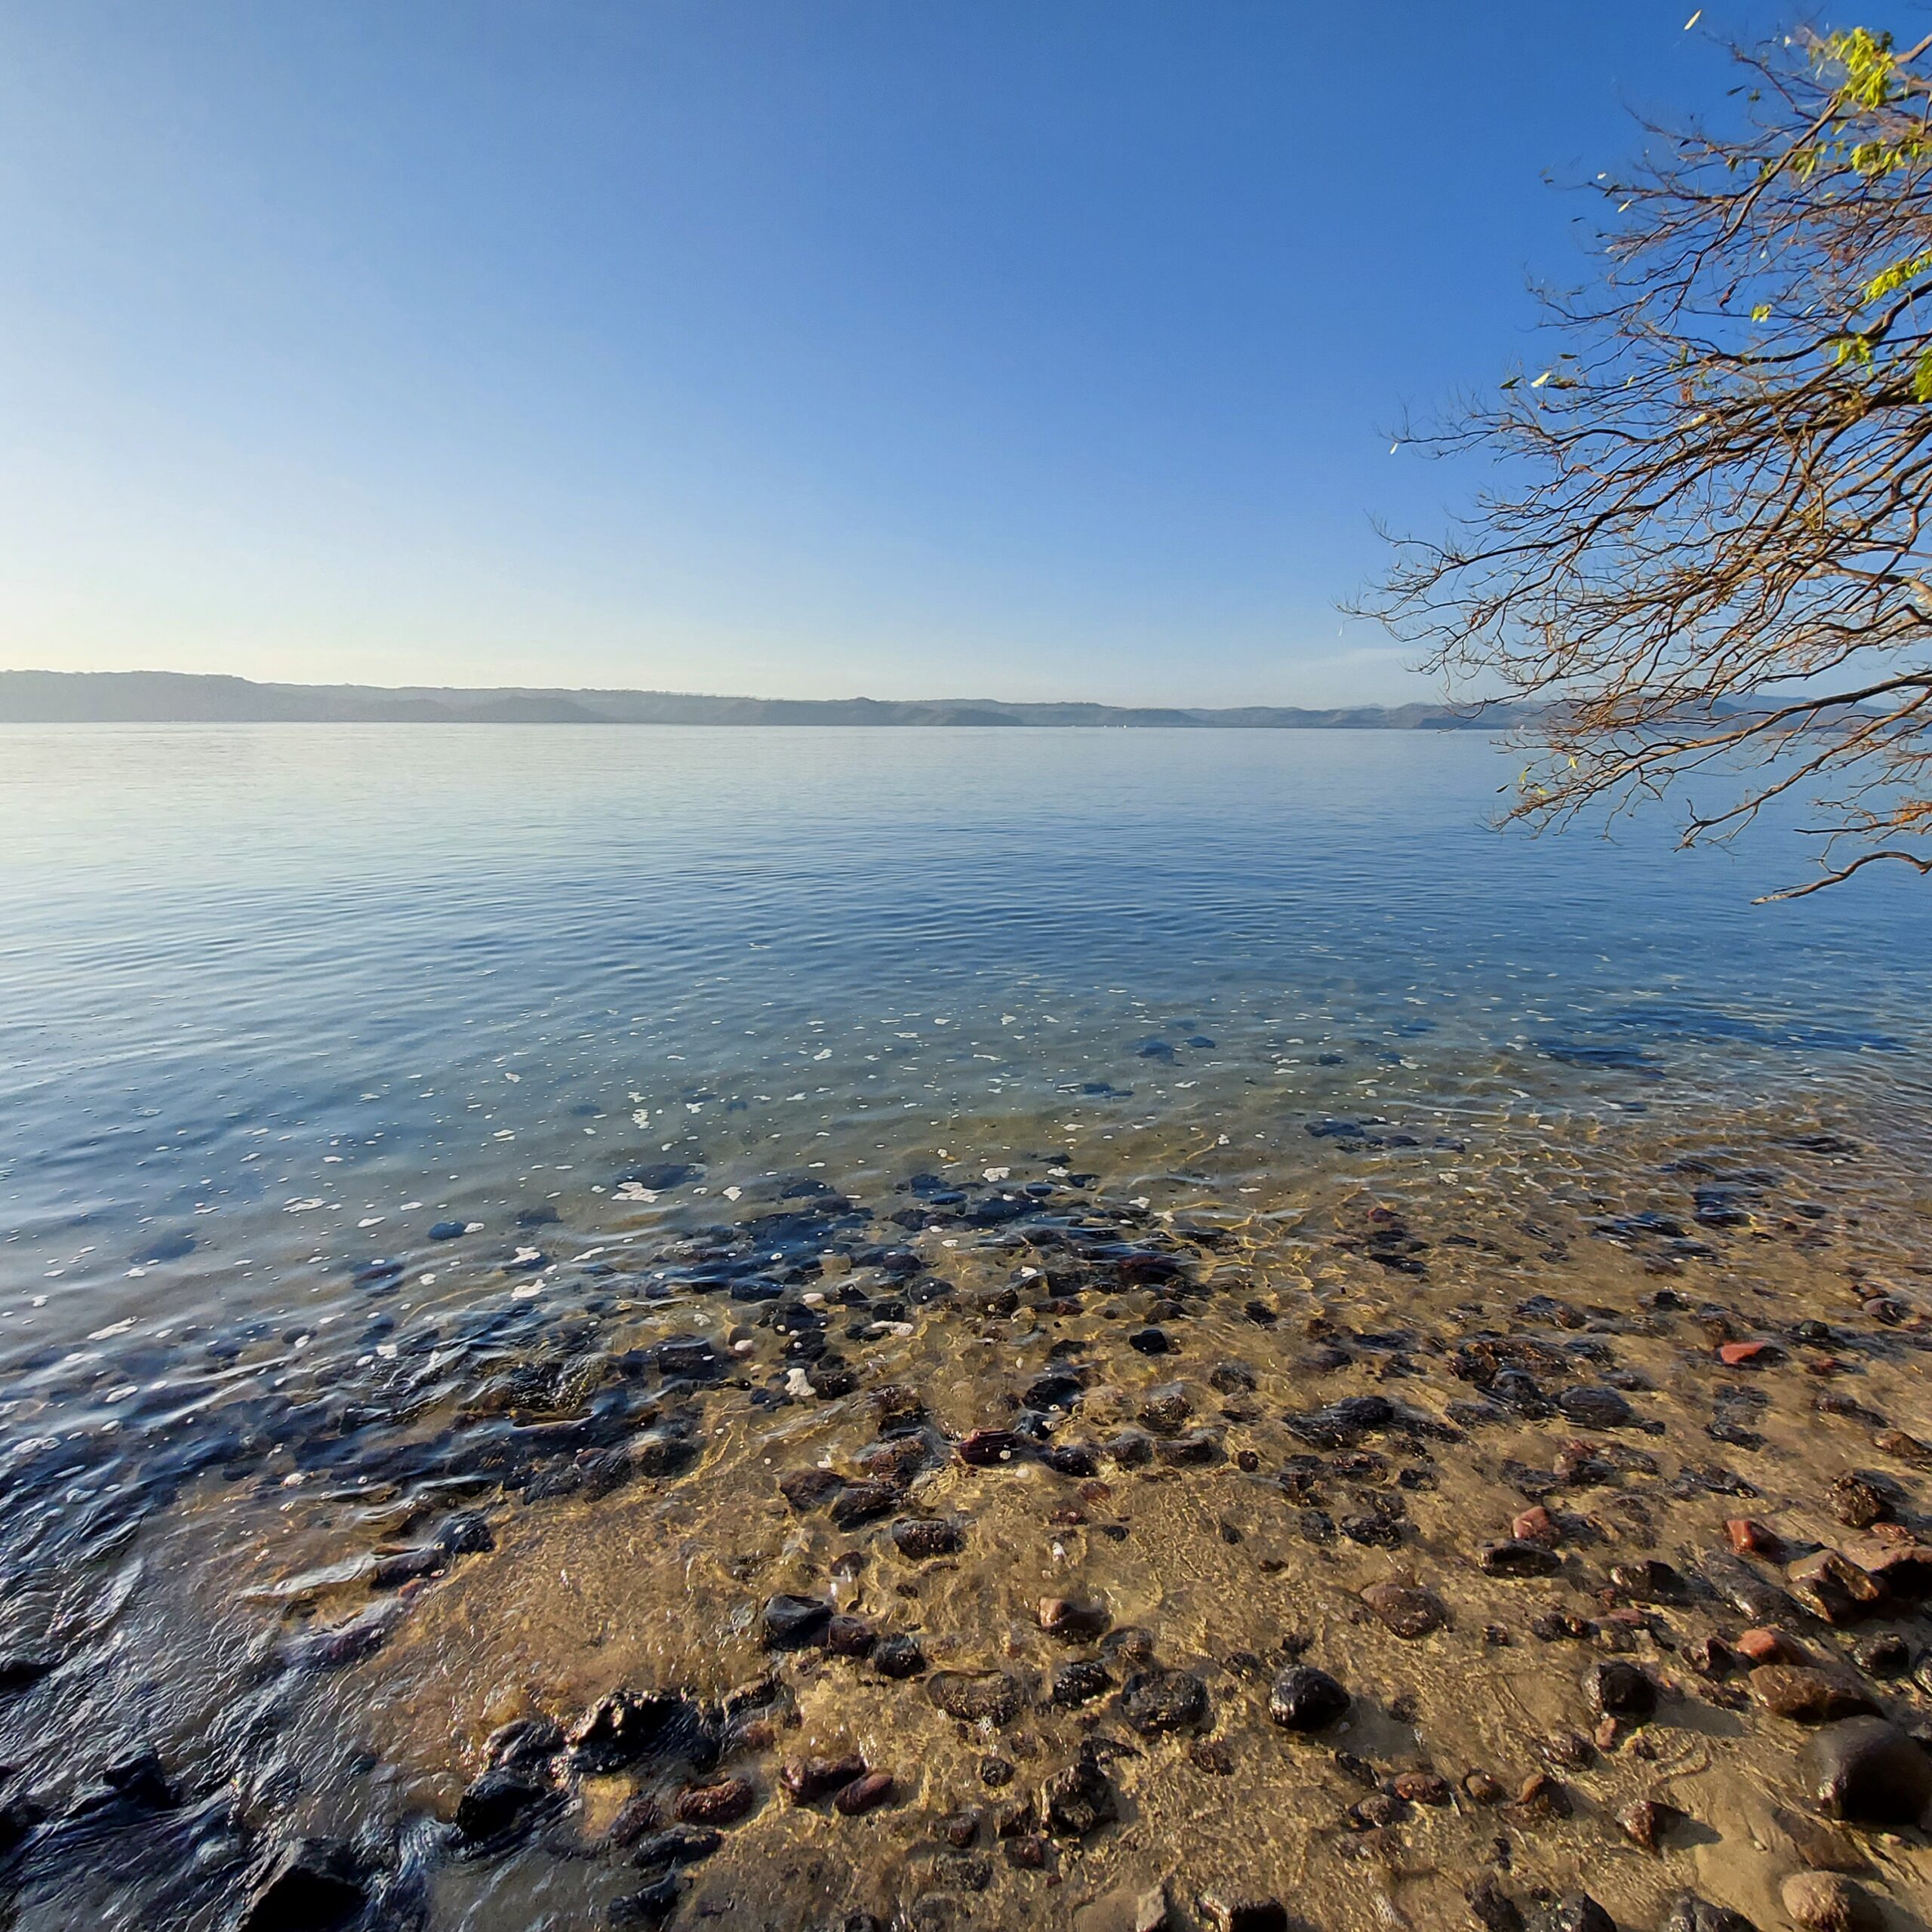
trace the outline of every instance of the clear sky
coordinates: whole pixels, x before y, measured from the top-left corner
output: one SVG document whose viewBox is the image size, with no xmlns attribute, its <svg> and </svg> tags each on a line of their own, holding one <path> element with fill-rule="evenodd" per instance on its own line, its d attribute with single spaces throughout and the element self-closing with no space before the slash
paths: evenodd
<svg viewBox="0 0 1932 1932">
<path fill-rule="evenodd" d="M 313 681 L 604 685 L 785 695 L 1083 697 L 1148 703 L 1334 702 L 1426 696 L 1379 635 L 1334 612 L 1376 564 L 1372 517 L 1436 525 L 1457 481 L 1389 443 L 1404 405 L 1497 377 L 1524 347 L 1531 272 L 1574 278 L 1580 201 L 1542 185 L 1542 171 L 1583 179 L 1634 146 L 1629 108 L 1718 105 L 1730 77 L 1705 32 L 1745 32 L 1771 15 L 1720 3 L 1687 34 L 1692 0 L 12 0 L 0 10 L 0 667 L 174 668 Z"/>
</svg>

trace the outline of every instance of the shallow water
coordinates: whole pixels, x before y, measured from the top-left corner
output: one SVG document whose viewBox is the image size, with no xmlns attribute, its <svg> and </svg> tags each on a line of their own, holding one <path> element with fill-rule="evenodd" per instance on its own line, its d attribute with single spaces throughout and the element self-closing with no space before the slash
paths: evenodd
<svg viewBox="0 0 1932 1932">
<path fill-rule="evenodd" d="M 1124 1823 L 1014 1864 L 989 1815 L 974 1850 L 934 1838 L 995 1740 L 936 1712 L 922 1684 L 788 1653 L 756 1740 L 732 1743 L 761 1797 L 675 1909 L 788 1927 L 866 1910 L 922 1924 L 1057 1922 L 1109 1884 L 1172 1878 L 1183 1923 L 1205 1887 L 1272 1888 L 1324 1926 L 1440 1923 L 1495 1823 L 1466 1807 L 1355 1832 L 1276 1746 L 1241 1664 L 1298 1634 L 1362 1685 L 1356 1753 L 1414 1760 L 1426 1740 L 1388 1711 L 1407 1688 L 1451 1731 L 1499 1681 L 1548 1724 L 1547 1657 L 1484 1647 L 1473 1598 L 1429 1660 L 1357 1621 L 1363 1583 L 1454 1561 L 1521 1441 L 1411 1435 L 1406 1466 L 1308 1472 L 1281 1417 L 1374 1384 L 1540 1292 L 1596 1309 L 1669 1430 L 1723 1420 L 1644 1297 L 1687 1272 L 1685 1299 L 1758 1297 L 1767 1322 L 1895 1298 L 1860 1362 L 1897 1426 L 1925 1423 L 1908 1337 L 1922 1238 L 1927 895 L 1889 879 L 1783 908 L 1750 906 L 1800 863 L 1772 831 L 1745 856 L 1672 854 L 1650 827 L 1623 844 L 1500 839 L 1481 823 L 1510 766 L 1479 740 L 1426 734 L 64 728 L 0 733 L 1 1452 L 10 1487 L 3 1653 L 25 1661 L 0 1715 L 8 1757 L 54 1817 L 14 1853 L 17 1924 L 223 1924 L 291 1830 L 358 1841 L 380 1921 L 489 1927 L 583 1923 L 641 1884 L 595 1838 L 638 1774 L 579 1776 L 514 1844 L 453 1848 L 442 1829 L 494 1723 L 579 1711 L 620 1684 L 715 1701 L 764 1671 L 758 1605 L 786 1589 L 917 1632 L 934 1667 L 1049 1672 L 1033 1602 L 1072 1585 L 1211 1682 L 1212 1715 L 1159 1747 L 1116 1737 Z M 1179 1379 L 1203 1457 L 1058 1474 L 1028 1446 L 992 1488 L 953 1450 L 1057 1361 L 1088 1385 L 1047 1429 L 1098 1443 Z M 776 1491 L 785 1470 L 853 1461 L 876 1440 L 918 1442 L 891 1508 L 969 1523 L 964 1552 L 927 1574 Z M 764 1801 L 772 1765 L 804 1740 L 894 1765 L 895 1803 L 862 1821 Z M 72 1814 L 104 1764 L 135 1744 L 159 1750 L 179 1804 Z M 372 1552 L 420 1552 L 456 1508 L 481 1511 L 496 1547 L 372 1587 Z M 1791 1755 L 1770 1743 L 1712 1808 L 1747 1839 Z M 1035 1781 L 1092 1733 L 1049 1702 L 1012 1752 Z M 1552 1884 L 1606 1862 L 1581 1825 L 1535 1832 Z M 1780 1407 L 1754 1455 L 1801 1473 L 1810 1421 Z M 1523 1752 L 1492 1711 L 1461 1744 L 1466 1765 Z M 1720 1829 L 1706 1884 L 1755 1883 Z M 1611 1860 L 1638 1924 L 1663 1881 L 1626 1872 Z M 1802 1517 L 1818 1481 L 1752 1479 Z M 1139 1324 L 1177 1331 L 1171 1357 L 1121 1346 Z M 1305 1511 L 1357 1526 L 1311 1540 Z M 651 1773 L 666 1805 L 691 1764 Z M 1331 1331 L 1349 1361 L 1307 1368 Z"/>
</svg>

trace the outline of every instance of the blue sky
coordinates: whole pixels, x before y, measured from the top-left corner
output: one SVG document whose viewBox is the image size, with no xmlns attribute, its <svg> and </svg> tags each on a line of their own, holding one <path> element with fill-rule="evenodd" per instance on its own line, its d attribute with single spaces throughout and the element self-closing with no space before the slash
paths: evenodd
<svg viewBox="0 0 1932 1932">
<path fill-rule="evenodd" d="M 1334 702 L 1426 695 L 1380 635 L 1335 614 L 1377 562 L 1371 517 L 1432 527 L 1466 481 L 1389 448 L 1402 407 L 1497 377 L 1526 346 L 1531 273 L 1574 278 L 1580 200 L 1543 186 L 1542 171 L 1584 179 L 1633 146 L 1628 108 L 1718 105 L 1729 75 L 1707 38 L 1781 17 L 1720 4 L 1685 33 L 1691 0 L 1304 7 L 1286 0 L 12 0 L 0 34 L 0 666 L 210 669 L 303 680 L 620 685 L 801 695 L 1090 697 L 1153 703 Z"/>
</svg>

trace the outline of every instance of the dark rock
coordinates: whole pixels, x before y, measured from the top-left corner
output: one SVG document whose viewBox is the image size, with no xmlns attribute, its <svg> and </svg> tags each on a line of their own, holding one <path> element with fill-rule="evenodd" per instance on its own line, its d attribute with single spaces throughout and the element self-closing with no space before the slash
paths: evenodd
<svg viewBox="0 0 1932 1932">
<path fill-rule="evenodd" d="M 1892 1515 L 1891 1498 L 1878 1483 L 1853 1472 L 1838 1477 L 1828 1487 L 1827 1500 L 1835 1520 L 1848 1526 L 1863 1529 Z"/>
<path fill-rule="evenodd" d="M 1185 1670 L 1156 1667 L 1135 1673 L 1127 1680 L 1120 1694 L 1119 1709 L 1123 1719 L 1135 1730 L 1145 1735 L 1182 1728 L 1198 1723 L 1205 1714 L 1208 1701 L 1206 1687 L 1200 1677 Z"/>
<path fill-rule="evenodd" d="M 1877 1612 L 1889 1595 L 1885 1584 L 1849 1561 L 1838 1552 L 1826 1548 L 1788 1567 L 1786 1582 L 1791 1595 L 1806 1609 L 1835 1626 L 1848 1624 Z"/>
<path fill-rule="evenodd" d="M 756 1789 L 746 1779 L 731 1777 L 688 1787 L 678 1794 L 672 1807 L 676 1818 L 683 1823 L 714 1827 L 737 1823 L 750 1814 L 757 1804 Z"/>
<path fill-rule="evenodd" d="M 1054 1670 L 1050 1692 L 1054 1703 L 1064 1709 L 1074 1709 L 1095 1700 L 1112 1687 L 1113 1680 L 1102 1664 L 1089 1660 L 1066 1663 Z"/>
<path fill-rule="evenodd" d="M 820 1508 L 845 1487 L 845 1478 L 831 1470 L 810 1467 L 789 1472 L 780 1478 L 777 1487 L 792 1509 L 802 1513 Z"/>
<path fill-rule="evenodd" d="M 863 1618 L 836 1614 L 826 1623 L 823 1634 L 824 1647 L 830 1655 L 854 1659 L 868 1657 L 877 1641 L 877 1634 L 872 1625 Z"/>
<path fill-rule="evenodd" d="M 485 1756 L 491 1769 L 527 1772 L 543 1764 L 562 1751 L 565 1741 L 562 1729 L 547 1718 L 515 1719 L 491 1734 L 485 1743 Z"/>
<path fill-rule="evenodd" d="M 1593 1715 L 1641 1722 L 1654 1715 L 1658 1703 L 1657 1686 L 1645 1671 L 1630 1663 L 1614 1660 L 1595 1662 L 1585 1671 L 1581 1684 L 1586 1704 Z"/>
<path fill-rule="evenodd" d="M 1486 1874 L 1469 1886 L 1465 1893 L 1472 1918 L 1487 1932 L 1524 1932 L 1524 1921 L 1520 1909 L 1503 1890 L 1494 1874 Z"/>
<path fill-rule="evenodd" d="M 1657 1558 L 1646 1558 L 1613 1566 L 1610 1573 L 1611 1584 L 1619 1593 L 1635 1602 L 1658 1604 L 1681 1605 L 1690 1601 L 1691 1592 L 1686 1578 L 1671 1564 Z"/>
<path fill-rule="evenodd" d="M 1875 1677 L 1891 1678 L 1902 1675 L 1911 1666 L 1912 1656 L 1910 1647 L 1902 1636 L 1895 1632 L 1884 1632 L 1867 1636 L 1853 1646 L 1851 1655 L 1859 1669 Z"/>
<path fill-rule="evenodd" d="M 1815 1724 L 1863 1715 L 1877 1715 L 1877 1707 L 1855 1676 L 1841 1669 L 1770 1663 L 1752 1669 L 1746 1680 L 1753 1697 L 1767 1710 L 1792 1721 Z"/>
<path fill-rule="evenodd" d="M 359 1914 L 367 1901 L 361 1866 L 349 1847 L 332 1841 L 305 1838 L 272 1854 L 251 1883 L 237 1926 L 237 1932 L 333 1932 Z"/>
<path fill-rule="evenodd" d="M 942 1672 L 928 1679 L 926 1692 L 931 1702 L 947 1715 L 962 1722 L 1003 1725 L 1017 1715 L 1026 1702 L 1026 1688 L 1019 1678 L 1004 1672 Z"/>
<path fill-rule="evenodd" d="M 373 1561 L 369 1574 L 371 1586 L 377 1589 L 395 1589 L 420 1579 L 441 1574 L 448 1567 L 449 1554 L 440 1547 L 430 1546 L 377 1555 Z"/>
<path fill-rule="evenodd" d="M 900 1554 L 911 1561 L 925 1561 L 955 1553 L 963 1546 L 964 1537 L 958 1524 L 942 1518 L 905 1518 L 894 1523 L 890 1533 Z"/>
<path fill-rule="evenodd" d="M 1758 1932 L 1753 1923 L 1740 1913 L 1685 1893 L 1674 1900 L 1663 1923 L 1662 1932 Z"/>
<path fill-rule="evenodd" d="M 869 1767 L 862 1756 L 854 1754 L 838 1758 L 809 1758 L 787 1762 L 780 1771 L 780 1784 L 795 1802 L 807 1804 L 819 1802 L 869 1772 Z"/>
<path fill-rule="evenodd" d="M 1274 1723 L 1291 1731 L 1306 1732 L 1323 1729 L 1338 1721 L 1350 1706 L 1351 1695 L 1337 1680 L 1324 1671 L 1307 1666 L 1295 1666 L 1283 1671 L 1275 1679 L 1269 1697 L 1269 1713 Z"/>
<path fill-rule="evenodd" d="M 1580 1426 L 1592 1429 L 1608 1429 L 1626 1426 L 1636 1420 L 1635 1412 L 1625 1397 L 1615 1389 L 1601 1386 L 1586 1385 L 1564 1390 L 1555 1399 L 1555 1407 L 1565 1419 Z"/>
<path fill-rule="evenodd" d="M 903 1500 L 901 1491 L 895 1485 L 885 1482 L 868 1481 L 844 1484 L 832 1503 L 830 1514 L 834 1525 L 842 1529 L 856 1528 L 899 1507 Z"/>
<path fill-rule="evenodd" d="M 1662 1835 L 1674 1822 L 1681 1821 L 1685 1815 L 1679 1808 L 1666 1801 L 1649 1798 L 1636 1798 L 1625 1805 L 1617 1812 L 1617 1822 L 1628 1837 L 1643 1850 L 1654 1854 Z"/>
<path fill-rule="evenodd" d="M 1879 1717 L 1859 1717 L 1827 1724 L 1813 1734 L 1799 1758 L 1798 1771 L 1813 1801 L 1824 1814 L 1857 1825 L 1915 1825 L 1932 1801 L 1932 1760 L 1905 1732 Z"/>
<path fill-rule="evenodd" d="M 1198 1901 L 1203 1918 L 1214 1932 L 1289 1932 L 1291 1922 L 1284 1905 L 1272 1898 L 1215 1893 L 1202 1894 Z"/>
<path fill-rule="evenodd" d="M 111 1761 L 101 1770 L 101 1781 L 114 1800 L 145 1810 L 168 1810 L 178 1803 L 178 1797 L 166 1775 L 158 1755 L 149 1748 L 137 1748 Z"/>
<path fill-rule="evenodd" d="M 1712 1552 L 1700 1560 L 1703 1576 L 1719 1596 L 1734 1610 L 1756 1625 L 1771 1625 L 1791 1620 L 1797 1612 L 1790 1598 L 1737 1558 L 1723 1552 Z"/>
<path fill-rule="evenodd" d="M 1048 1828 L 1054 1836 L 1080 1840 L 1118 1816 L 1118 1798 L 1091 1743 L 1084 1746 L 1075 1764 L 1049 1777 L 1042 1787 Z"/>
<path fill-rule="evenodd" d="M 1385 1398 L 1372 1395 L 1346 1398 L 1315 1411 L 1300 1414 L 1290 1414 L 1283 1419 L 1292 1432 L 1318 1448 L 1340 1449 L 1355 1447 L 1363 1435 L 1388 1427 L 1395 1419 L 1395 1407 Z"/>
<path fill-rule="evenodd" d="M 473 1844 L 496 1840 L 523 1823 L 552 1795 L 543 1786 L 512 1770 L 500 1769 L 488 1770 L 466 1788 L 458 1801 L 455 1817 L 456 1830 L 464 1840 Z"/>
<path fill-rule="evenodd" d="M 1129 1332 L 1126 1338 L 1129 1346 L 1139 1353 L 1151 1356 L 1164 1355 L 1170 1352 L 1172 1344 L 1167 1331 L 1157 1326 L 1149 1325 Z"/>
<path fill-rule="evenodd" d="M 1391 1582 L 1374 1584 L 1361 1592 L 1361 1600 L 1390 1632 L 1407 1641 L 1418 1639 L 1441 1627 L 1447 1621 L 1447 1611 L 1439 1599 L 1427 1590 Z"/>
<path fill-rule="evenodd" d="M 594 1773 L 617 1770 L 648 1756 L 681 1756 L 703 1766 L 715 1759 L 716 1746 L 700 1708 L 675 1693 L 638 1694 L 620 1689 L 601 1700 L 566 1732 L 566 1740 L 578 1768 Z"/>
<path fill-rule="evenodd" d="M 446 1518 L 438 1528 L 435 1540 L 438 1546 L 451 1556 L 490 1552 L 496 1548 L 496 1538 L 486 1518 L 478 1511 L 460 1511 Z"/>
<path fill-rule="evenodd" d="M 682 1889 L 675 1874 L 669 1874 L 636 1893 L 623 1895 L 612 1900 L 607 1909 L 607 1921 L 614 1927 L 657 1925 L 669 1916 L 678 1903 Z"/>
<path fill-rule="evenodd" d="M 1487 1574 L 1509 1578 L 1524 1578 L 1548 1576 L 1561 1570 L 1562 1561 L 1555 1552 L 1538 1543 L 1512 1537 L 1485 1546 L 1479 1552 L 1478 1563 Z"/>
<path fill-rule="evenodd" d="M 818 1641 L 833 1614 L 831 1604 L 822 1600 L 781 1593 L 767 1600 L 762 1618 L 763 1641 L 767 1648 L 786 1649 L 801 1647 Z"/>
<path fill-rule="evenodd" d="M 1156 1435 L 1172 1436 L 1180 1432 L 1192 1413 L 1192 1404 L 1179 1384 L 1169 1384 L 1154 1391 L 1143 1400 L 1137 1411 L 1140 1421 Z"/>
<path fill-rule="evenodd" d="M 723 1844 L 722 1835 L 714 1829 L 681 1826 L 669 1828 L 638 1840 L 631 1862 L 635 1868 L 648 1870 L 699 1863 L 712 1855 Z"/>
<path fill-rule="evenodd" d="M 1604 1909 L 1586 1894 L 1578 1892 L 1565 1894 L 1531 1919 L 1531 1932 L 1618 1932 L 1615 1921 Z"/>
<path fill-rule="evenodd" d="M 903 1680 L 920 1674 L 926 1666 L 926 1659 L 916 1638 L 903 1633 L 886 1637 L 875 1645 L 871 1658 L 872 1666 L 883 1675 L 893 1680 Z"/>
<path fill-rule="evenodd" d="M 1026 1438 L 1011 1430 L 986 1428 L 971 1431 L 958 1444 L 958 1454 L 962 1461 L 974 1467 L 994 1467 L 1008 1465 L 1024 1459 L 1032 1447 Z"/>
<path fill-rule="evenodd" d="M 833 1800 L 834 1810 L 845 1817 L 860 1817 L 889 1801 L 895 1794 L 896 1782 L 891 1774 L 881 1771 L 869 1773 L 849 1783 L 837 1792 Z"/>
<path fill-rule="evenodd" d="M 1092 1641 L 1103 1635 L 1110 1624 L 1110 1614 L 1103 1603 L 1060 1597 L 1042 1598 L 1038 1605 L 1038 1621 L 1043 1632 L 1064 1641 Z"/>
</svg>

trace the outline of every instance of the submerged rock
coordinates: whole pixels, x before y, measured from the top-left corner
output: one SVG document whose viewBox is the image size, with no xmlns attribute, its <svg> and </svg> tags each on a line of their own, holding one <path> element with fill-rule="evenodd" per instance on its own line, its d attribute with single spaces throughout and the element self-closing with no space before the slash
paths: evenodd
<svg viewBox="0 0 1932 1932">
<path fill-rule="evenodd" d="M 1283 1671 L 1275 1680 L 1269 1698 L 1269 1713 L 1274 1723 L 1285 1729 L 1303 1733 L 1325 1728 L 1336 1722 L 1347 1712 L 1352 1700 L 1349 1692 L 1331 1674 L 1311 1666 L 1296 1666 Z"/>
<path fill-rule="evenodd" d="M 334 1932 L 360 1914 L 368 1900 L 361 1865 L 349 1847 L 331 1840 L 303 1838 L 272 1854 L 250 1885 L 237 1924 L 237 1932 Z"/>
<path fill-rule="evenodd" d="M 1915 1825 L 1932 1802 L 1932 1759 L 1899 1727 L 1878 1717 L 1857 1717 L 1826 1724 L 1811 1737 L 1800 1757 L 1798 1770 L 1813 1801 L 1826 1814 L 1856 1825 Z"/>
<path fill-rule="evenodd" d="M 1371 1586 L 1361 1592 L 1361 1601 L 1393 1635 L 1413 1641 L 1440 1629 L 1447 1623 L 1447 1611 L 1439 1598 L 1425 1589 L 1390 1581 Z"/>
<path fill-rule="evenodd" d="M 1198 1723 L 1207 1712 L 1207 1688 L 1200 1677 L 1183 1669 L 1155 1668 L 1137 1673 L 1127 1680 L 1120 1694 L 1119 1708 L 1122 1718 L 1135 1730 L 1146 1734 L 1182 1728 Z"/>
</svg>

